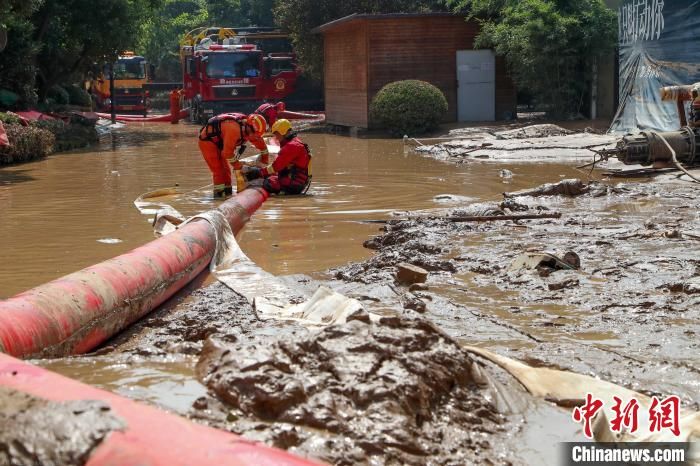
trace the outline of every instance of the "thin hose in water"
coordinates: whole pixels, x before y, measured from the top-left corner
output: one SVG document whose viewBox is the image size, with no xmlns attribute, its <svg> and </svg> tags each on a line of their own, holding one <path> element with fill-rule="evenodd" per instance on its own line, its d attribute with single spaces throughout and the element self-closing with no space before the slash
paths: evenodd
<svg viewBox="0 0 700 466">
<path fill-rule="evenodd" d="M 663 142 L 670 152 L 672 157 L 672 161 L 676 167 L 690 177 L 694 181 L 700 183 L 700 179 L 699 179 L 694 176 L 680 164 L 676 157 L 676 153 L 667 141 L 660 133 L 654 131 L 651 133 L 660 138 L 662 142 Z"/>
</svg>

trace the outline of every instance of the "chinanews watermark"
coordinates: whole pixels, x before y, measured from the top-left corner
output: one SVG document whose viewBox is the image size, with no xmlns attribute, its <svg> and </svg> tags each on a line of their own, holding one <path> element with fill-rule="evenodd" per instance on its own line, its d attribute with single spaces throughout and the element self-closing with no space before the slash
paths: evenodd
<svg viewBox="0 0 700 466">
<path fill-rule="evenodd" d="M 683 466 L 691 464 L 691 444 L 678 442 L 658 443 L 564 443 L 561 452 L 561 465 L 572 466 L 619 466 L 624 465 L 647 466 Z"/>
<path fill-rule="evenodd" d="M 675 437 L 680 436 L 680 400 L 678 396 L 672 396 L 662 399 L 653 396 L 649 407 L 644 416 L 648 423 L 648 432 L 653 433 L 669 430 Z M 617 433 L 622 433 L 624 429 L 631 434 L 635 433 L 639 427 L 640 402 L 634 398 L 623 403 L 621 398 L 613 396 L 614 404 L 611 408 L 614 416 L 610 422 L 610 431 Z M 592 426 L 593 417 L 603 408 L 603 401 L 588 393 L 583 405 L 575 407 L 572 414 L 573 420 L 578 423 L 583 423 L 584 434 L 588 439 L 593 439 Z"/>
<path fill-rule="evenodd" d="M 642 403 L 636 398 L 625 400 L 615 395 L 606 407 L 604 401 L 588 393 L 582 404 L 573 408 L 572 417 L 573 421 L 582 425 L 584 435 L 590 440 L 594 440 L 594 435 L 601 427 L 600 422 L 608 422 L 607 429 L 612 437 L 634 439 L 636 434 L 641 439 L 651 436 L 664 437 L 664 442 L 623 442 L 611 443 L 593 442 L 563 443 L 561 464 L 598 466 L 615 465 L 682 465 L 693 464 L 697 458 L 697 450 L 693 444 L 682 442 L 680 400 L 676 395 L 663 398 L 654 396 Z M 601 419 L 596 418 L 597 414 L 604 415 Z"/>
</svg>

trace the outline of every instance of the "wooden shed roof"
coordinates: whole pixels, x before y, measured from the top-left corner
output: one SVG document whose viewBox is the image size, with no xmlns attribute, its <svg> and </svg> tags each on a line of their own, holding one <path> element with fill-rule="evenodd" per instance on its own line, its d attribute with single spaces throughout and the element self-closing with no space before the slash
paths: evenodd
<svg viewBox="0 0 700 466">
<path fill-rule="evenodd" d="M 448 12 L 428 12 L 426 13 L 399 13 L 377 14 L 359 14 L 357 13 L 343 17 L 314 28 L 311 32 L 315 34 L 327 32 L 339 26 L 348 24 L 355 21 L 364 20 L 391 19 L 436 17 L 455 16 L 461 16 Z"/>
</svg>

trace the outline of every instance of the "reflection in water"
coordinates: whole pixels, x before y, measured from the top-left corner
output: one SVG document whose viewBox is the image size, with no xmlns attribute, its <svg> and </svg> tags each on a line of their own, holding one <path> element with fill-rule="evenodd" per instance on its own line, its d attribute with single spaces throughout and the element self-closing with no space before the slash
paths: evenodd
<svg viewBox="0 0 700 466">
<path fill-rule="evenodd" d="M 378 224 L 358 223 L 363 220 L 388 218 L 393 211 L 439 208 L 449 206 L 440 195 L 449 194 L 464 196 L 477 200 L 494 200 L 500 198 L 503 191 L 520 189 L 564 176 L 569 178 L 580 174 L 570 167 L 558 165 L 537 166 L 521 165 L 513 167 L 514 177 L 507 185 L 499 175 L 500 166 L 479 163 L 454 166 L 406 152 L 400 140 L 354 139 L 329 135 L 303 135 L 314 151 L 314 176 L 309 198 L 273 198 L 263 206 L 240 235 L 241 246 L 251 258 L 265 269 L 275 274 L 310 273 L 319 272 L 331 267 L 366 258 L 371 252 L 362 247 L 362 242 L 378 232 Z"/>
<path fill-rule="evenodd" d="M 154 404 L 171 411 L 182 414 L 187 412 L 195 399 L 206 394 L 206 388 L 197 381 L 194 374 L 195 359 L 188 359 L 171 361 L 167 360 L 160 361 L 142 360 L 136 357 L 122 359 L 101 356 L 88 358 L 70 358 L 55 360 L 39 360 L 33 362 L 47 369 L 91 385 L 99 387 L 129 398 Z"/>
</svg>

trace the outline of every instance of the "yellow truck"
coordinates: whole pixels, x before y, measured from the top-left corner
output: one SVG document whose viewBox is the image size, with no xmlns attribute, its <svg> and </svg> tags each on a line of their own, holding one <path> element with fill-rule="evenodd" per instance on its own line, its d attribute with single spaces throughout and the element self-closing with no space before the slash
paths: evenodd
<svg viewBox="0 0 700 466">
<path fill-rule="evenodd" d="M 146 117 L 148 107 L 149 93 L 143 86 L 152 80 L 153 71 L 144 57 L 136 55 L 132 52 L 125 52 L 112 64 L 114 76 L 114 97 L 110 92 L 110 66 L 107 62 L 100 67 L 91 79 L 89 89 L 98 110 L 107 112 L 111 110 L 112 100 L 116 112 L 142 113 Z"/>
</svg>

